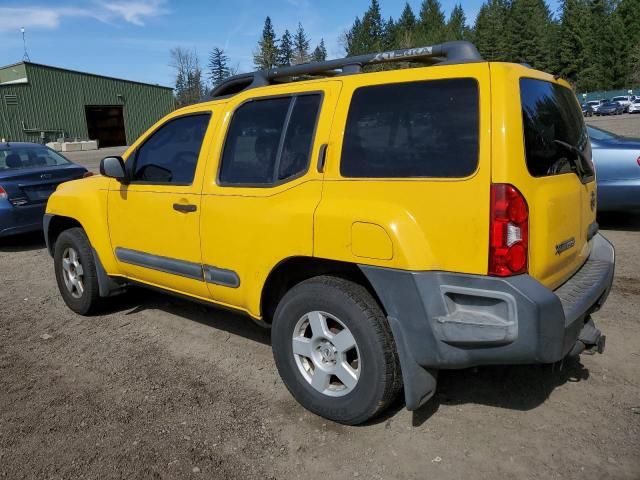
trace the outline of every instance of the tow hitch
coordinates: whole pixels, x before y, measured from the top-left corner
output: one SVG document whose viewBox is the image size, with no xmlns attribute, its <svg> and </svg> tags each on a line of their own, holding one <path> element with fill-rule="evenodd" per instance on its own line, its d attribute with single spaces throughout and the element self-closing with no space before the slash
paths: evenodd
<svg viewBox="0 0 640 480">
<path fill-rule="evenodd" d="M 603 353 L 605 348 L 606 340 L 606 336 L 602 334 L 600 330 L 596 327 L 591 317 L 589 317 L 579 335 L 578 339 L 569 353 L 570 356 L 575 356 L 583 353 L 592 355 L 596 353 Z"/>
</svg>

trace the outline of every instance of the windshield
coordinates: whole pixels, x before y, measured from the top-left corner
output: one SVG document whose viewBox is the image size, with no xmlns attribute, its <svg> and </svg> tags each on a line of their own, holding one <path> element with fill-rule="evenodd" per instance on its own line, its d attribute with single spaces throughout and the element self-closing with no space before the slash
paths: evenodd
<svg viewBox="0 0 640 480">
<path fill-rule="evenodd" d="M 11 145 L 7 148 L 0 148 L 0 171 L 26 168 L 43 167 L 49 167 L 63 165 L 71 163 L 67 159 L 53 150 L 45 146 L 17 145 L 15 146 Z"/>
<path fill-rule="evenodd" d="M 601 103 L 598 101 L 590 101 L 589 100 L 588 105 L 598 105 Z"/>
<path fill-rule="evenodd" d="M 590 163 L 591 153 L 589 139 L 581 111 L 578 106 L 575 96 L 571 90 L 560 85 L 542 80 L 523 78 L 520 82 L 520 86 L 527 168 L 532 176 L 539 177 L 569 173 L 577 171 L 575 164 L 577 153 L 566 146 L 567 145 L 580 152 L 579 157 L 585 157 Z M 582 170 L 587 171 L 586 165 Z"/>
<path fill-rule="evenodd" d="M 588 125 L 587 127 L 588 133 L 590 138 L 594 140 L 610 140 L 618 138 L 618 136 L 612 133 L 605 130 Z"/>
<path fill-rule="evenodd" d="M 614 97 L 612 100 L 612 102 L 624 101 L 628 100 L 626 99 L 628 98 L 621 96 L 617 97 Z"/>
</svg>

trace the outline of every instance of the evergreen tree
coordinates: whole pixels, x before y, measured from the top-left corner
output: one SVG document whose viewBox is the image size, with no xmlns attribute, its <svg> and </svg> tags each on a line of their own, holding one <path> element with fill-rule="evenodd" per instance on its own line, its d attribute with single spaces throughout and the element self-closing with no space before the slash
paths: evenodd
<svg viewBox="0 0 640 480">
<path fill-rule="evenodd" d="M 303 28 L 301 23 L 299 22 L 297 30 L 294 36 L 293 43 L 293 57 L 295 64 L 299 64 L 304 63 L 309 61 L 309 49 L 310 43 L 308 38 Z"/>
<path fill-rule="evenodd" d="M 279 66 L 286 66 L 291 65 L 294 59 L 294 52 L 292 38 L 290 33 L 287 28 L 282 36 L 280 40 L 280 44 L 278 52 L 277 62 Z"/>
<path fill-rule="evenodd" d="M 314 50 L 312 56 L 313 61 L 317 62 L 324 61 L 326 60 L 327 56 L 327 52 L 325 46 L 324 41 L 321 37 L 321 40 Z"/>
<path fill-rule="evenodd" d="M 226 78 L 232 74 L 228 66 L 228 58 L 223 49 L 216 47 L 214 47 L 210 53 L 208 66 L 209 68 L 209 79 L 214 87 L 221 83 Z"/>
<path fill-rule="evenodd" d="M 446 27 L 447 33 L 446 41 L 453 40 L 463 40 L 468 37 L 467 33 L 466 18 L 463 8 L 461 4 L 456 4 L 453 9 Z"/>
<path fill-rule="evenodd" d="M 261 39 L 258 44 L 258 48 L 256 52 L 254 52 L 254 64 L 257 69 L 265 69 L 272 68 L 277 65 L 278 50 L 275 33 L 272 24 L 270 17 L 266 16 Z"/>
<path fill-rule="evenodd" d="M 380 7 L 378 0 L 371 0 L 371 3 L 368 9 L 363 16 L 362 25 L 365 50 L 360 53 L 367 53 L 378 52 L 382 50 L 384 40 L 385 24 L 381 16 Z"/>
<path fill-rule="evenodd" d="M 419 20 L 420 40 L 422 44 L 428 45 L 437 44 L 445 41 L 446 33 L 445 16 L 442 10 L 441 3 L 437 0 L 423 0 L 419 16 Z"/>
<path fill-rule="evenodd" d="M 405 5 L 401 15 L 395 25 L 395 47 L 400 48 L 409 48 L 417 46 L 416 43 L 416 29 L 417 23 L 415 15 L 408 2 Z"/>
<path fill-rule="evenodd" d="M 359 17 L 356 17 L 353 24 L 349 30 L 345 32 L 344 37 L 344 45 L 346 52 L 347 56 L 354 56 L 363 53 L 364 48 L 363 45 L 363 32 L 362 23 Z"/>
<path fill-rule="evenodd" d="M 537 69 L 548 70 L 554 63 L 554 53 L 555 49 L 552 43 L 553 36 L 550 34 L 554 28 L 548 6 L 543 0 L 513 0 L 508 17 L 506 36 L 508 57 L 510 61 L 526 63 Z"/>
<path fill-rule="evenodd" d="M 480 53 L 486 60 L 493 61 L 503 61 L 507 59 L 506 48 L 506 24 L 508 13 L 508 8 L 506 0 L 488 0 L 488 2 L 483 4 L 480 9 L 476 19 L 472 36 L 474 42 Z"/>
<path fill-rule="evenodd" d="M 588 60 L 587 56 L 590 31 L 589 17 L 590 13 L 587 0 L 564 0 L 562 8 L 562 14 L 559 33 L 558 52 L 558 72 L 565 78 L 576 85 L 578 89 L 582 88 L 579 79 L 580 75 L 588 65 Z"/>
<path fill-rule="evenodd" d="M 380 44 L 380 49 L 386 51 L 395 49 L 399 47 L 396 43 L 396 34 L 397 26 L 392 17 L 388 17 L 390 18 L 385 22 L 384 21 L 382 38 Z"/>
</svg>

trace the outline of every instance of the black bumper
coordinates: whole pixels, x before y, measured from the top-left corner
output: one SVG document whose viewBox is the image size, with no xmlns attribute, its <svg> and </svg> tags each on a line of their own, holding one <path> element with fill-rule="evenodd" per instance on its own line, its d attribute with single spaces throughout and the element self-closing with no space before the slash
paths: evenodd
<svg viewBox="0 0 640 480">
<path fill-rule="evenodd" d="M 592 252 L 585 264 L 564 284 L 553 292 L 528 275 L 522 275 L 505 278 L 442 272 L 415 272 L 367 266 L 360 267 L 373 286 L 385 309 L 393 332 L 402 367 L 407 408 L 415 409 L 428 400 L 435 390 L 435 379 L 431 372 L 441 369 L 463 368 L 477 365 L 551 363 L 561 360 L 571 351 L 591 313 L 598 310 L 607 297 L 613 280 L 614 266 L 614 248 L 604 237 L 598 234 L 593 239 Z"/>
</svg>

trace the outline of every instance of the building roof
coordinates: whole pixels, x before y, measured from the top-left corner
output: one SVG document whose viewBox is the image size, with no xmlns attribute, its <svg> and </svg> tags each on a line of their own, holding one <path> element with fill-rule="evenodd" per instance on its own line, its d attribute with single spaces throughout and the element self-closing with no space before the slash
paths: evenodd
<svg viewBox="0 0 640 480">
<path fill-rule="evenodd" d="M 125 82 L 152 87 L 173 90 L 173 88 L 171 87 L 161 85 L 142 82 L 102 75 L 54 66 L 32 62 L 21 61 L 10 65 L 0 66 L 0 70 L 22 65 L 31 65 L 39 67 L 62 71 L 69 72 L 81 75 L 89 76 Z"/>
</svg>

